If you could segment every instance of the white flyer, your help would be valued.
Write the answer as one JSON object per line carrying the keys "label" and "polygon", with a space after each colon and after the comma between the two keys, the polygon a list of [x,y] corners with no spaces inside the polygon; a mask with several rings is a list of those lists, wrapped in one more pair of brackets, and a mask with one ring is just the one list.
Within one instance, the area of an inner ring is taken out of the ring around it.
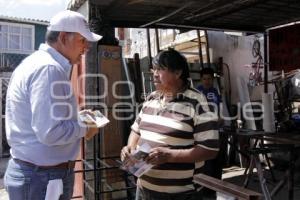
{"label": "white flyer", "polygon": [[63,193],[63,184],[62,179],[55,179],[53,180],[49,180],[47,187],[46,193],[45,200],[59,200],[60,197]]}
{"label": "white flyer", "polygon": [[149,164],[145,162],[145,159],[149,154],[151,147],[148,143],[143,143],[138,149],[131,154],[133,155],[122,163],[121,169],[125,170],[131,173],[137,177],[139,177],[141,176],[152,168],[154,166],[151,164]]}
{"label": "white flyer", "polygon": [[90,123],[94,123],[97,127],[98,128],[105,126],[110,121],[98,110],[93,111],[89,110],[83,110],[79,112],[79,119],[83,122]]}

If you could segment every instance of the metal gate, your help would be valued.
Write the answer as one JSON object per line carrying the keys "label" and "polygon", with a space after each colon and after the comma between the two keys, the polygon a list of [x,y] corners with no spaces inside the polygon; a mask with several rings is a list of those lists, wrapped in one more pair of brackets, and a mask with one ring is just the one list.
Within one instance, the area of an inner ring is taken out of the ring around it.
{"label": "metal gate", "polygon": [[5,131],[5,103],[7,89],[12,72],[1,72],[0,75],[0,90],[1,97],[0,110],[1,114],[0,127],[0,158],[5,156],[9,156],[9,147],[7,143]]}

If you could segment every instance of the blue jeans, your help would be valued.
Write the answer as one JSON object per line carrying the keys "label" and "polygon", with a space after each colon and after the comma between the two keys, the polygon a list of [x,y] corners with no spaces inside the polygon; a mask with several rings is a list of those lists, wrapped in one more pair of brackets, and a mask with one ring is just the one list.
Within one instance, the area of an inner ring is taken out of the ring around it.
{"label": "blue jeans", "polygon": [[4,184],[10,200],[44,200],[45,198],[47,186],[49,180],[58,179],[62,179],[63,183],[63,193],[60,197],[60,200],[67,200],[71,199],[73,193],[74,179],[74,169],[40,169],[36,167],[14,161],[13,159],[10,159],[4,178]]}
{"label": "blue jeans", "polygon": [[202,200],[202,193],[197,191],[193,191],[178,193],[173,193],[175,194],[169,193],[164,193],[152,191],[145,188],[140,187],[142,186],[137,186],[136,191],[136,196],[135,200]]}

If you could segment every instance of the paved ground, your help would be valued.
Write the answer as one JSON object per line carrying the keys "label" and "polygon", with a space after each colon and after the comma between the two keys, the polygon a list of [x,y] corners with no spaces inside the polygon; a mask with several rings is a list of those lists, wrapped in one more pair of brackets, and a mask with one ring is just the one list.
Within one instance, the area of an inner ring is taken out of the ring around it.
{"label": "paved ground", "polygon": [[[243,168],[235,167],[232,167],[224,169],[223,174],[223,179],[227,181],[241,186],[243,184],[244,176],[243,177],[244,170]],[[0,200],[9,200],[4,188],[3,187],[3,177],[5,170],[7,164],[8,158],[0,158]],[[300,178],[299,173],[295,175],[294,199],[296,200],[300,199]],[[272,200],[284,200],[288,199],[287,196],[287,184],[284,185],[284,186]],[[261,192],[259,183],[257,177],[254,175],[250,183],[248,188],[249,188],[256,191]],[[272,183],[270,173],[266,173],[266,176],[268,184],[269,189],[272,189],[275,185],[276,184]],[[277,179],[280,180],[283,174],[283,172],[278,170],[275,170],[275,174]],[[213,200],[216,198],[206,198],[203,200]],[[297,169],[294,171],[299,172]]]}
{"label": "paved ground", "polygon": [[[245,178],[243,174],[244,174],[244,169],[242,168],[236,167],[232,167],[230,168],[224,169],[223,177],[222,178],[227,181],[233,183],[237,185],[242,186]],[[287,182],[285,182],[285,183],[275,196],[272,197],[272,200],[287,200],[288,198],[288,193]],[[299,200],[300,198],[300,180],[298,174],[300,172],[295,169],[294,190],[294,200]],[[255,172],[251,179],[249,183],[248,188],[258,192],[262,193],[260,186],[259,180]],[[271,172],[268,170],[264,172],[264,175],[267,181],[267,185],[270,192],[275,187],[278,182],[272,182]],[[273,171],[277,180],[278,181],[282,180],[284,176],[284,172],[278,169],[274,169]]]}
{"label": "paved ground", "polygon": [[0,158],[0,200],[9,200],[6,192],[5,191],[3,184],[3,177],[6,167],[8,159],[9,158]]}

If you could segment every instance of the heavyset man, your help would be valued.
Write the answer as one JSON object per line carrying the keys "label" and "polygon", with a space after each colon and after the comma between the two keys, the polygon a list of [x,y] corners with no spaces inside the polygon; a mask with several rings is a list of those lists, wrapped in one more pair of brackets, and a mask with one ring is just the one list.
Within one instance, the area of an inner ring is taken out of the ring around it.
{"label": "heavyset man", "polygon": [[54,16],[51,20],[46,35],[46,43],[40,45],[39,50],[26,58],[22,62],[15,70],[12,75],[7,92],[6,107],[6,129],[7,139],[10,146],[12,159],[10,159],[5,175],[4,181],[6,189],[11,200],[44,200],[52,187],[52,192],[47,198],[53,200],[57,199],[64,200],[70,199],[73,193],[74,177],[74,173],[73,169],[80,146],[80,140],[84,137],[91,137],[98,133],[98,129],[94,127],[79,124],[77,118],[78,113],[76,100],[70,85],[70,76],[72,65],[78,63],[88,47],[88,41],[94,42],[99,40],[101,36],[91,33],[83,16],[77,12],[69,11],[63,11]]}
{"label": "heavyset man", "polygon": [[131,128],[132,130],[128,140],[128,144],[121,150],[121,159],[124,160],[130,159],[130,155],[140,144],[147,143],[153,147],[150,151],[149,156],[145,158],[147,162],[155,166],[139,178],[137,184],[137,192],[136,199],[151,200],[183,200],[195,200],[200,198],[196,186],[193,182],[193,177],[201,168],[206,160],[214,158],[218,151],[218,138],[217,123],[218,117],[209,111],[207,101],[204,95],[196,90],[190,87],[188,65],[185,57],[175,50],[171,49],[166,51],[161,51],[153,60],[153,78],[156,89],[148,98],[144,104],[140,112]]}

